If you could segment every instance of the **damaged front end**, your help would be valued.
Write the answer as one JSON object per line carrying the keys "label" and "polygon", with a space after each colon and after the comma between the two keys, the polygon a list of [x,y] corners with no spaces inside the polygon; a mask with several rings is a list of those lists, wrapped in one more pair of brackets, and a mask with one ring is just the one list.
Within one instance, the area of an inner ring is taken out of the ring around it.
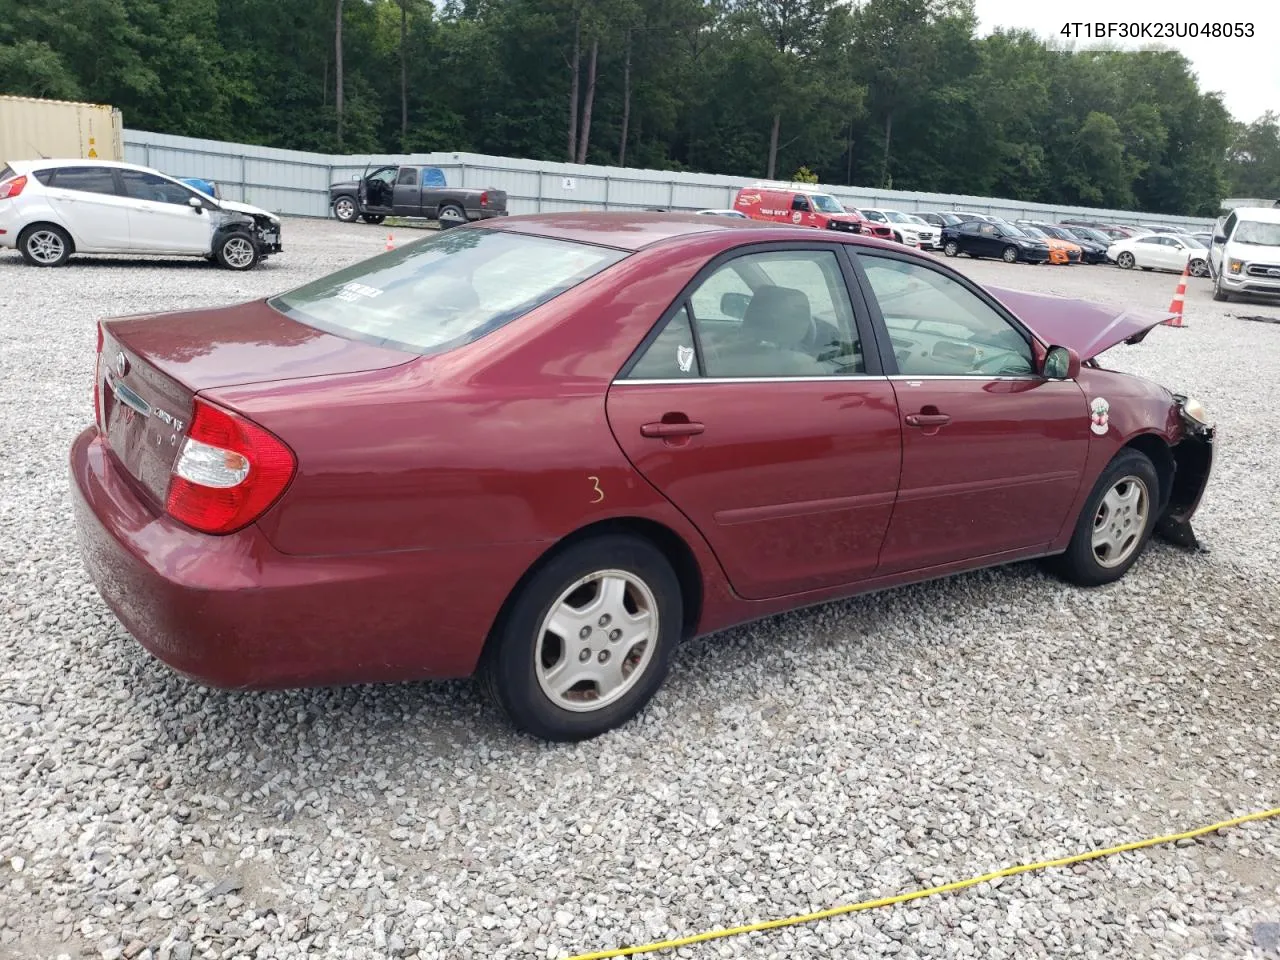
{"label": "damaged front end", "polygon": [[1154,533],[1166,541],[1189,550],[1208,552],[1192,530],[1191,519],[1199,506],[1212,469],[1214,450],[1215,428],[1208,422],[1203,406],[1197,401],[1182,395],[1174,395],[1176,415],[1181,427],[1182,437],[1171,449],[1174,463],[1172,487],[1163,512],[1156,524]]}

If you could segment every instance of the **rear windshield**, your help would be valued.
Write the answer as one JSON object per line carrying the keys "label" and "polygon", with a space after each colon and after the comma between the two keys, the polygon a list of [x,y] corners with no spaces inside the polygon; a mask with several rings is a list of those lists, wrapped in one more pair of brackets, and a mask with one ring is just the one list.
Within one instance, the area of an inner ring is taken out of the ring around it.
{"label": "rear windshield", "polygon": [[442,352],[476,340],[568,290],[624,258],[628,254],[614,249],[493,230],[464,228],[450,230],[372,258],[267,301],[271,306],[298,322],[344,336],[422,354]]}

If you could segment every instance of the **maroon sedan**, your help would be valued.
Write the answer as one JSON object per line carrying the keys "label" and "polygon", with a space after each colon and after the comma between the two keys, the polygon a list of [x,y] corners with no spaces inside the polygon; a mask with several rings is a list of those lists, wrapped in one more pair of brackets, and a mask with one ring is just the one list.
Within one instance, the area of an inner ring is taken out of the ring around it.
{"label": "maroon sedan", "polygon": [[458,228],[363,262],[275,298],[222,309],[120,319],[100,325],[95,424],[78,436],[70,453],[77,521],[85,562],[108,605],[146,649],[180,672],[214,686],[252,689],[479,675],[517,726],[547,739],[584,739],[627,721],[655,694],[679,640],[804,605],[997,564],[1043,557],[1074,584],[1114,582],[1135,562],[1152,532],[1195,547],[1189,523],[1211,471],[1213,431],[1200,404],[1136,377],[1103,369],[1094,358],[1115,343],[1137,341],[1169,315],[1116,310],[1064,299],[982,288],[934,259],[877,239],[681,214],[568,214],[511,218]]}

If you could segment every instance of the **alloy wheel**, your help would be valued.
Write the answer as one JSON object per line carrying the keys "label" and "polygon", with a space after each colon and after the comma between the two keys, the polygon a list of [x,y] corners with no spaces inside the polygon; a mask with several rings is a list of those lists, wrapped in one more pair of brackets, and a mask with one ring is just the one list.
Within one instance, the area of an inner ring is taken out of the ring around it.
{"label": "alloy wheel", "polygon": [[65,245],[62,237],[52,231],[46,230],[38,230],[30,235],[26,244],[27,250],[32,259],[43,265],[55,264],[61,260],[65,253]]}

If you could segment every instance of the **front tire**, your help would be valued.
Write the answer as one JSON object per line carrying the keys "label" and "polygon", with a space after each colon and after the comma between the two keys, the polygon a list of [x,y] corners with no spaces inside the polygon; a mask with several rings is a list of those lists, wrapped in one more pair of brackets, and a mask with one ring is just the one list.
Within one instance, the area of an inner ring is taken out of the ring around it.
{"label": "front tire", "polygon": [[1081,586],[1096,586],[1119,580],[1137,560],[1143,551],[1154,527],[1161,498],[1159,479],[1152,461],[1138,450],[1128,448],[1121,451],[1103,472],[1080,513],[1072,538],[1066,552],[1051,561],[1056,572],[1068,581]]}
{"label": "front tire", "polygon": [[954,241],[948,241],[943,248],[944,255],[950,258],[957,256],[959,252],[958,244]]}
{"label": "front tire", "polygon": [[1002,258],[1004,262],[1011,264],[1016,263],[1018,259],[1018,251],[1016,247],[1011,245],[1005,247],[1002,253]]}
{"label": "front tire", "polygon": [[19,238],[18,247],[25,262],[30,265],[41,267],[56,267],[65,264],[72,250],[72,240],[66,231],[54,224],[36,224],[23,231]]}
{"label": "front tire", "polygon": [[1127,251],[1122,251],[1117,257],[1116,263],[1121,268],[1126,270],[1131,269],[1135,266],[1136,261],[1133,254]]}
{"label": "front tire", "polygon": [[350,223],[355,221],[359,214],[358,208],[355,200],[348,196],[340,196],[333,201],[332,207],[335,218],[344,223]]}
{"label": "front tire", "polygon": [[646,705],[666,677],[671,653],[683,630],[683,605],[679,581],[666,557],[651,542],[629,535],[607,535],[576,543],[549,561],[527,580],[495,627],[480,668],[480,679],[485,689],[518,729],[545,740],[569,742],[591,738],[626,723]]}
{"label": "front tire", "polygon": [[256,266],[262,258],[254,238],[246,231],[236,230],[218,238],[214,251],[214,258],[221,267],[235,271],[246,271]]}
{"label": "front tire", "polygon": [[1213,300],[1220,302],[1229,302],[1231,298],[1230,294],[1222,288],[1221,281],[1221,273],[1215,281],[1213,292]]}

